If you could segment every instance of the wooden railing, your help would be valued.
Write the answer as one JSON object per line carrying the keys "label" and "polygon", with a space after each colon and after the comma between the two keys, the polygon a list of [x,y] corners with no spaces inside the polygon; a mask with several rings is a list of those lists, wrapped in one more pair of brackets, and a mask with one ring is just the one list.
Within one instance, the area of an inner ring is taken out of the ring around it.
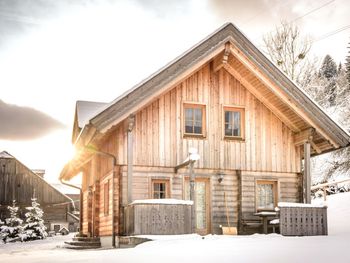
{"label": "wooden railing", "polygon": [[344,180],[343,180],[332,182],[325,183],[316,185],[311,187],[311,191],[312,190],[322,189],[323,191],[324,199],[326,202],[327,195],[326,188],[332,185],[337,185],[341,183],[350,182],[350,179],[346,179]]}
{"label": "wooden railing", "polygon": [[305,236],[326,235],[328,234],[327,219],[327,206],[319,206],[308,204],[301,204],[285,203],[285,205],[279,204],[280,214],[280,233],[285,236]]}

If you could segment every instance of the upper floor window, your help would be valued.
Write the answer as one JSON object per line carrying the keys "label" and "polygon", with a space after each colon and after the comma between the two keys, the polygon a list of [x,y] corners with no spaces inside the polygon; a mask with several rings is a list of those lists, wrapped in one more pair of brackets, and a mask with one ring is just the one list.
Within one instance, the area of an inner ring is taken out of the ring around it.
{"label": "upper floor window", "polygon": [[205,132],[205,105],[199,104],[184,104],[184,126],[185,124],[184,130],[185,130],[184,134],[187,135],[199,135],[204,136]]}
{"label": "upper floor window", "polygon": [[225,107],[224,110],[224,133],[225,137],[230,138],[236,138],[243,139],[244,137],[244,109],[242,108]]}

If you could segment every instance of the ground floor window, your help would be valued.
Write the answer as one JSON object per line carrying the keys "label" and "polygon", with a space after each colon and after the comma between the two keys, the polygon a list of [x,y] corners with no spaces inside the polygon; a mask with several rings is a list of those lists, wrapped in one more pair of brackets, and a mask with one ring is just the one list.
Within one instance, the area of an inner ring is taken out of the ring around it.
{"label": "ground floor window", "polygon": [[261,180],[262,181],[257,181],[257,194],[256,192],[257,198],[257,210],[274,210],[274,209],[277,205],[277,182],[275,181]]}
{"label": "ground floor window", "polygon": [[162,180],[156,179],[158,180],[152,180],[152,198],[155,199],[162,199],[169,198],[169,180]]}

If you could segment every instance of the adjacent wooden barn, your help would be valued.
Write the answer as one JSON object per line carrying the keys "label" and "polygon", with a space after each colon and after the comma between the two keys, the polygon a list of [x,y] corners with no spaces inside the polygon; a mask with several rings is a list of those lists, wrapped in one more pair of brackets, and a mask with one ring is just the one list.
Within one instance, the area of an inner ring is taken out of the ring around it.
{"label": "adjacent wooden barn", "polygon": [[31,206],[31,198],[35,195],[36,198],[44,212],[44,221],[49,230],[54,230],[63,227],[69,228],[72,231],[77,231],[79,219],[73,212],[75,206],[71,198],[70,198],[59,191],[43,179],[43,174],[36,174],[31,170],[6,151],[0,152],[0,219],[4,220],[9,215],[7,207],[12,205],[13,200],[16,200],[16,204],[20,207],[20,215],[23,219],[26,212],[25,207]]}
{"label": "adjacent wooden barn", "polygon": [[[311,99],[256,48],[232,23],[225,25],[191,49],[111,103],[77,102],[73,134],[73,142],[78,150],[77,156],[63,168],[60,178],[67,181],[79,173],[83,173],[82,233],[94,236],[111,236],[113,229],[117,235],[125,234],[124,217],[125,207],[135,200],[164,198],[189,199],[189,173],[187,167],[174,169],[188,158],[190,148],[197,149],[200,159],[194,165],[195,189],[196,231],[201,234],[221,233],[220,225],[226,225],[224,194],[226,196],[229,219],[243,234],[246,221],[253,220],[256,212],[274,209],[278,202],[310,202],[310,157],[350,145],[350,136],[340,127]],[[85,116],[82,121],[78,116]]]}

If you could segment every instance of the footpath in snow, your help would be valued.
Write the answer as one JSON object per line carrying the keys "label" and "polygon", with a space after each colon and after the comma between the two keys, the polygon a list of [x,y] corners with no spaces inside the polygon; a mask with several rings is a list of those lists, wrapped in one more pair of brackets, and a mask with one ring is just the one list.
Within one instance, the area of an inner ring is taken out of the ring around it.
{"label": "footpath in snow", "polygon": [[142,262],[162,263],[167,262],[199,262],[203,263],[212,262],[288,262],[350,262],[347,252],[350,244],[350,192],[328,196],[328,208],[329,236],[301,237],[285,237],[276,234],[264,235],[258,234],[250,236],[228,236],[208,235],[203,238],[197,235],[167,236],[152,236],[154,241],[143,243],[135,248],[127,249],[118,249],[79,251],[69,250],[61,248],[64,240],[70,240],[72,236],[65,236],[50,238],[44,240],[22,243],[0,245],[0,262],[89,262]]}

